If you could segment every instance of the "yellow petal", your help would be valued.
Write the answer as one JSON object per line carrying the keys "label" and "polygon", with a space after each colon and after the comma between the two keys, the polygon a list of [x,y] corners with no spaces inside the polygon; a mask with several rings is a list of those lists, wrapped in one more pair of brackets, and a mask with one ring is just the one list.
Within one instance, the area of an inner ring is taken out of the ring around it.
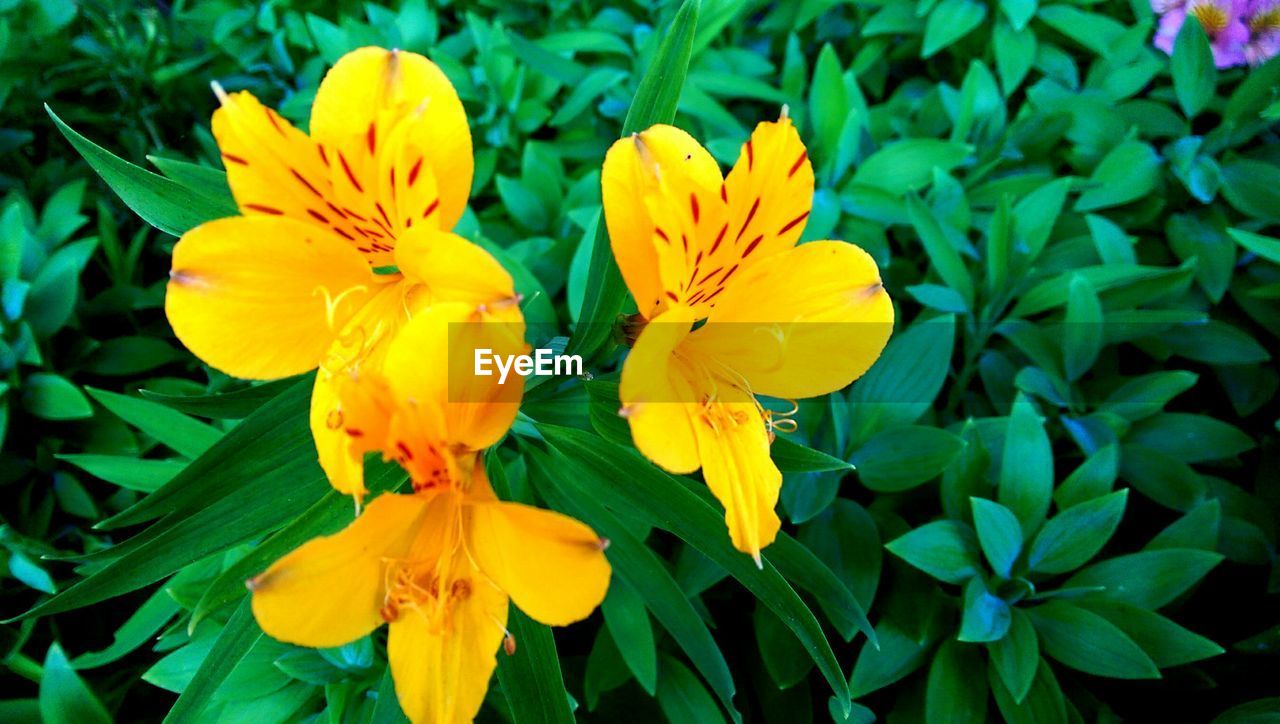
{"label": "yellow petal", "polygon": [[433,405],[443,413],[444,441],[477,451],[496,443],[506,432],[514,420],[523,388],[523,377],[513,373],[500,385],[498,375],[475,376],[475,350],[488,348],[495,354],[524,354],[529,350],[522,338],[524,331],[523,322],[491,319],[468,304],[450,302],[435,304],[416,315],[397,337],[386,356],[385,373],[397,397],[421,406]]}
{"label": "yellow petal", "polygon": [[[313,139],[337,151],[343,150],[349,165],[384,154],[379,163],[360,167],[368,172],[360,182],[360,193],[383,200],[393,199],[389,169],[397,168],[397,192],[405,189],[410,175],[420,178],[427,171],[438,186],[438,207],[430,214],[442,229],[451,229],[462,215],[468,198],[474,170],[470,132],[463,106],[447,77],[435,64],[417,53],[368,47],[347,53],[329,70],[319,87],[312,110],[310,127]],[[341,176],[335,175],[335,188],[347,176],[344,169]],[[355,188],[338,191],[349,196]],[[384,202],[384,209],[390,217],[391,208]],[[393,218],[395,224],[403,223],[403,218]],[[421,159],[422,163],[415,174],[413,169]]]}
{"label": "yellow petal", "polygon": [[313,539],[274,563],[266,572],[250,581],[253,613],[264,632],[279,640],[304,646],[327,647],[339,646],[364,636],[383,622],[380,612],[384,603],[384,558],[404,558],[427,511],[429,497],[387,494],[376,498],[353,523],[337,534]]}
{"label": "yellow petal", "polygon": [[700,399],[693,390],[688,371],[689,365],[676,355],[676,349],[688,337],[694,315],[688,307],[674,306],[656,317],[646,325],[624,363],[620,387],[622,412],[628,420],[636,447],[648,458],[666,470],[677,473],[690,473],[700,466],[697,444],[689,415],[693,405]]}
{"label": "yellow petal", "polygon": [[770,442],[764,421],[754,402],[723,402],[706,405],[697,416],[694,424],[704,477],[710,490],[725,507],[727,524],[732,542],[738,550],[751,554],[759,562],[759,551],[774,540],[780,527],[780,521],[775,511],[781,487],[781,474],[770,458]]}
{"label": "yellow petal", "polygon": [[309,419],[320,464],[332,486],[341,493],[351,495],[360,502],[366,493],[363,471],[363,451],[355,449],[352,438],[342,430],[343,414],[340,403],[338,389],[339,377],[320,369],[317,373],[311,399]]}
{"label": "yellow petal", "polygon": [[882,285],[876,264],[866,252],[854,245],[834,240],[802,244],[752,269],[724,292],[708,322],[689,337],[688,347],[745,377],[753,393],[795,399],[816,396],[843,388],[867,371],[883,350],[893,328],[894,308]]}
{"label": "yellow petal", "polygon": [[813,201],[814,175],[805,148],[789,118],[783,117],[778,122],[761,122],[743,147],[738,161],[725,179],[730,225],[728,236],[735,256],[754,262],[794,246],[802,234]]}
{"label": "yellow petal", "polygon": [[317,367],[339,328],[363,305],[376,280],[359,253],[315,227],[283,217],[254,216],[229,218],[206,223],[188,232],[175,246],[166,297],[166,314],[177,336],[199,358],[223,372],[243,378],[270,379],[301,373]]}
{"label": "yellow petal", "polygon": [[471,584],[469,597],[455,603],[450,613],[450,624],[446,630],[436,630],[425,616],[412,611],[403,612],[389,627],[388,656],[397,696],[403,711],[412,722],[440,724],[472,721],[483,702],[496,662],[496,652],[503,639],[508,609],[507,596],[482,580]]}
{"label": "yellow petal", "polygon": [[604,554],[603,542],[590,528],[578,521],[558,513],[510,502],[488,502],[471,505],[471,551],[480,569],[511,597],[517,606],[532,618],[548,625],[566,625],[586,618],[602,602],[609,583],[611,568]]}
{"label": "yellow petal", "polygon": [[409,281],[426,287],[416,293],[425,296],[429,302],[463,302],[473,306],[516,307],[514,285],[511,277],[496,259],[481,247],[455,234],[422,227],[416,227],[398,241],[395,256],[398,267]]}
{"label": "yellow petal", "polygon": [[[715,161],[698,142],[682,130],[667,125],[656,125],[638,134],[615,142],[607,154],[602,172],[602,191],[605,217],[613,252],[623,276],[642,313],[650,318],[672,301],[665,292],[677,293],[663,280],[657,244],[679,244],[682,231],[690,243],[696,243],[700,227],[712,227],[716,222],[709,216],[715,212],[723,179]],[[669,199],[674,220],[663,220],[665,240],[655,234],[656,224],[646,199],[656,194]],[[697,195],[698,219],[693,220],[694,202],[688,197]],[[670,270],[665,276],[680,276]]]}

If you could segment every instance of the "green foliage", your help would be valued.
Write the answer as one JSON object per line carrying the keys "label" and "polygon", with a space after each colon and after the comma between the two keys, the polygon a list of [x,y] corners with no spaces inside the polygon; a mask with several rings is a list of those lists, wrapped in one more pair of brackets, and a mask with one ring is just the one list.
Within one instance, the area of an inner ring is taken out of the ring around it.
{"label": "green foliage", "polygon": [[[1154,22],[1145,2],[648,0],[618,4],[424,0],[355,4],[197,2],[161,5],[17,1],[0,7],[0,155],[0,422],[5,612],[3,721],[175,719],[402,721],[387,668],[383,632],[331,651],[303,649],[264,637],[250,614],[243,582],[289,550],[350,521],[351,501],[329,489],[316,462],[306,418],[310,377],[251,385],[199,365],[172,336],[162,310],[173,235],[235,210],[209,126],[211,80],[253,93],[302,126],[323,71],[347,50],[372,43],[429,54],[453,81],[468,110],[477,156],[472,201],[458,231],[491,249],[518,282],[536,346],[567,347],[588,357],[594,380],[533,380],[514,433],[488,459],[498,493],[580,517],[608,540],[615,582],[598,616],[556,631],[510,612],[517,654],[503,654],[482,715],[486,720],[667,719],[676,721],[788,719],[1058,722],[1118,718],[1255,721],[1280,711],[1274,698],[1277,485],[1280,289],[1280,156],[1275,151],[1280,62],[1217,72],[1199,23],[1185,23],[1170,58],[1149,45]],[[675,122],[729,165],[756,121],[775,118],[785,104],[807,145],[818,183],[804,239],[841,238],[870,252],[895,303],[896,331],[879,362],[849,389],[799,404],[796,434],[780,434],[771,451],[783,474],[783,530],[758,567],[728,544],[722,510],[699,480],[665,474],[638,455],[618,411],[616,317],[633,309],[600,222],[600,161],[613,140],[657,122]],[[399,468],[370,459],[366,477],[375,494],[404,484]]]}

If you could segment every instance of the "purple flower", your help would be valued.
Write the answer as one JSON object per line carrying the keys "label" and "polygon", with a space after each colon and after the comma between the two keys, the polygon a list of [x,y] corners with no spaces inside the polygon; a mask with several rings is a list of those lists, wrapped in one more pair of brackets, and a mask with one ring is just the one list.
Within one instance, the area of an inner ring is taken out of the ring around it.
{"label": "purple flower", "polygon": [[[1199,22],[1208,36],[1215,64],[1219,69],[1240,65],[1246,62],[1246,44],[1251,40],[1251,31],[1243,19],[1250,3],[1245,0],[1151,0],[1153,9],[1162,14],[1154,41],[1155,46],[1171,55],[1177,35],[1188,16]],[[1280,4],[1280,0],[1267,0],[1269,4]]]}
{"label": "purple flower", "polygon": [[1251,36],[1244,47],[1245,60],[1251,65],[1259,65],[1280,52],[1280,0],[1253,0],[1246,12],[1245,20]]}

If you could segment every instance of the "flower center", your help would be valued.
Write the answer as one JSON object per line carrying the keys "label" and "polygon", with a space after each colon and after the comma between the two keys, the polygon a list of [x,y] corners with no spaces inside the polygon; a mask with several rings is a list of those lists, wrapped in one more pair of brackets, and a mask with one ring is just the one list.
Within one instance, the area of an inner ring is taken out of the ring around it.
{"label": "flower center", "polygon": [[1250,30],[1254,33],[1261,33],[1272,32],[1280,30],[1280,6],[1274,5],[1257,13],[1250,18],[1248,23]]}
{"label": "flower center", "polygon": [[446,567],[443,560],[435,562],[396,560],[388,561],[385,575],[387,583],[383,606],[380,611],[382,618],[390,624],[406,614],[424,616],[432,633],[446,633],[452,629],[454,605],[471,598],[473,583],[469,577],[453,577],[450,570],[440,570]]}
{"label": "flower center", "polygon": [[1203,2],[1194,4],[1189,11],[1200,23],[1207,34],[1212,36],[1218,34],[1226,28],[1228,23],[1228,14],[1226,9],[1213,2]]}

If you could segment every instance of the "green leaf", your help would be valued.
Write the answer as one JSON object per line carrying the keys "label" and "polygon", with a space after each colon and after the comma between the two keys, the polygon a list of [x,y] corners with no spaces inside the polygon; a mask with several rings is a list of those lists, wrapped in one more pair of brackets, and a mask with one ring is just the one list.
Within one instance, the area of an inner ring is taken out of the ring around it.
{"label": "green leaf", "polygon": [[1171,71],[1176,99],[1188,119],[1193,118],[1204,109],[1214,95],[1217,78],[1217,72],[1207,35],[1199,22],[1184,22],[1176,36],[1171,61]]}
{"label": "green leaf", "polygon": [[1092,367],[1102,346],[1103,338],[1103,313],[1099,298],[1087,278],[1083,276],[1074,276],[1070,283],[1062,344],[1065,371],[1070,382],[1077,380]]}
{"label": "green leaf", "polygon": [[194,163],[149,155],[147,158],[167,177],[204,197],[211,206],[220,206],[227,209],[226,216],[237,215],[238,208],[231,192],[225,171]]}
{"label": "green leaf", "polygon": [[1022,549],[1023,535],[1017,517],[1008,509],[998,503],[981,498],[970,497],[975,529],[984,554],[995,572],[1006,578],[1010,577],[1013,565]]}
{"label": "green leaf", "polygon": [[993,38],[996,66],[1001,82],[1002,88],[1006,96],[1012,94],[1025,78],[1034,63],[1038,41],[1034,32],[1023,27],[1019,27],[1004,20],[999,20],[996,24]]}
{"label": "green leaf", "polygon": [[[644,130],[656,123],[673,123],[678,102],[688,69],[701,0],[685,0],[664,35],[652,62],[640,83],[623,124],[622,136]],[[602,223],[597,228],[592,247],[587,285],[578,323],[566,349],[566,354],[578,354],[589,359],[602,350],[609,341],[613,325],[625,302],[627,290],[613,256],[605,227]]]}
{"label": "green leaf", "polygon": [[815,145],[829,156],[834,156],[846,115],[849,111],[850,104],[843,76],[843,69],[835,49],[827,42],[818,54],[809,91],[809,108],[811,123],[814,127]]}
{"label": "green leaf", "polygon": [[146,600],[115,632],[112,643],[102,650],[86,653],[76,657],[71,663],[72,667],[78,669],[90,669],[115,662],[137,649],[154,640],[157,634],[180,610],[179,605],[165,588],[161,587]]}
{"label": "green leaf", "polygon": [[869,489],[881,492],[897,492],[917,486],[940,475],[965,445],[963,440],[952,433],[933,427],[910,426],[884,431],[867,440],[850,458],[858,472],[859,480]]}
{"label": "green leaf", "polygon": [[1160,179],[1160,167],[1163,161],[1149,144],[1136,141],[1126,141],[1113,148],[1098,164],[1090,178],[1090,186],[1080,197],[1074,207],[1079,213],[1123,205],[1141,198],[1154,190]]}
{"label": "green leaf", "polygon": [[907,210],[912,224],[920,238],[928,259],[938,274],[948,286],[958,292],[965,301],[967,308],[972,308],[974,295],[972,278],[958,251],[944,232],[940,222],[929,208],[913,194],[907,197]]}
{"label": "green leaf", "polygon": [[675,658],[664,655],[662,659],[657,695],[659,706],[669,722],[723,722],[724,718],[703,685],[691,671]]}
{"label": "green leaf", "polygon": [[142,397],[147,400],[157,402],[175,410],[191,415],[214,419],[244,419],[265,404],[298,383],[298,378],[284,378],[228,392],[199,395],[171,395],[144,389],[139,390]]}
{"label": "green leaf", "polygon": [[1034,533],[1047,514],[1053,490],[1053,461],[1051,445],[1042,420],[1031,403],[1020,393],[1008,418],[998,488],[998,501],[1017,515],[1025,534]]}
{"label": "green leaf", "polygon": [[1188,465],[1163,453],[1136,445],[1123,445],[1120,450],[1121,462],[1120,475],[1148,498],[1163,506],[1182,511],[1189,510],[1202,502],[1208,494],[1208,488],[1204,478]]}
{"label": "green leaf", "polygon": [[213,202],[207,197],[180,184],[129,163],[90,141],[69,127],[46,105],[46,110],[59,130],[88,163],[134,212],[145,221],[163,232],[177,236],[206,221],[239,214],[234,205]]}
{"label": "green leaf", "polygon": [[109,723],[112,718],[100,701],[73,669],[59,644],[55,643],[48,649],[39,683],[39,708],[42,721],[51,724],[94,724],[98,722]]}
{"label": "green leaf", "polygon": [[1255,218],[1275,222],[1280,216],[1278,205],[1280,198],[1280,168],[1274,164],[1246,158],[1239,158],[1225,164],[1222,168],[1223,194],[1232,207],[1245,214]]}
{"label": "green leaf", "polygon": [[1009,629],[1004,637],[987,645],[992,670],[998,675],[1015,703],[1021,704],[1032,686],[1040,662],[1039,643],[1035,629],[1026,613],[1020,609],[1012,608]]}
{"label": "green leaf", "polygon": [[[584,468],[595,470],[601,479],[606,481],[629,480],[629,485],[593,487],[590,493],[603,498],[612,498],[618,507],[643,515],[650,523],[673,533],[728,570],[788,625],[805,646],[837,696],[843,701],[851,700],[848,686],[828,642],[812,613],[796,595],[765,555],[761,557],[761,569],[746,555],[732,548],[725,530],[722,515],[683,486],[635,454],[582,431],[539,424],[538,429],[551,444]],[[848,595],[848,589],[837,581],[836,585]],[[850,594],[849,600],[856,609],[857,604]]]}
{"label": "green leaf", "polygon": [[1273,263],[1280,264],[1280,240],[1238,229],[1227,229],[1227,234],[1245,249]]}
{"label": "green leaf", "polygon": [[988,680],[1002,717],[1009,724],[1065,724],[1069,721],[1064,697],[1051,668],[1045,660],[1041,658],[1037,662],[1031,687],[1020,701],[1013,698],[1000,677],[997,676],[995,667],[988,668]]}
{"label": "green leaf", "polygon": [[513,656],[498,654],[497,677],[507,698],[513,720],[519,724],[550,724],[554,722],[570,723],[574,721],[569,695],[566,691],[553,635],[550,628],[531,619],[512,603],[509,611],[507,627],[517,643],[517,653]]}
{"label": "green leaf", "polygon": [[529,449],[526,454],[531,479],[541,495],[555,507],[589,524],[600,534],[610,540],[608,555],[617,576],[625,579],[644,600],[647,607],[712,687],[727,711],[734,712],[732,701],[735,688],[727,663],[702,619],[659,557],[589,493],[578,477],[555,474],[554,470],[566,469],[571,462],[561,455],[555,460],[540,451]]}
{"label": "green leaf", "polygon": [[927,19],[921,54],[921,58],[928,58],[954,43],[977,27],[986,16],[986,5],[972,0],[943,0],[933,10]]}
{"label": "green leaf", "polygon": [[1028,557],[1028,565],[1032,571],[1049,574],[1060,574],[1076,569],[1098,553],[1109,540],[1123,516],[1128,490],[1121,490],[1068,508],[1048,521],[1033,540]]}
{"label": "green leaf", "polygon": [[253,616],[249,598],[245,597],[217,637],[193,678],[183,691],[165,718],[165,722],[178,722],[196,718],[204,712],[218,689],[263,634]]}
{"label": "green leaf", "polygon": [[978,647],[945,639],[935,653],[928,675],[925,698],[925,720],[931,722],[939,722],[981,724],[986,721],[988,692],[985,680],[974,675],[985,666]]}
{"label": "green leaf", "polygon": [[310,385],[302,383],[237,426],[174,479],[138,504],[110,520],[137,523],[172,512],[140,534],[105,551],[100,557],[109,561],[88,577],[23,614],[24,618],[73,609],[138,589],[211,554],[276,529],[299,515],[331,489],[317,463],[306,411]]}
{"label": "green leaf", "polygon": [[919,527],[887,543],[886,548],[913,566],[944,582],[959,584],[978,574],[981,570],[978,542],[973,530],[963,523],[951,520],[940,520]]}
{"label": "green leaf", "polygon": [[653,697],[657,683],[657,654],[652,627],[642,599],[626,581],[620,578],[611,582],[607,595],[602,605],[603,616],[620,653],[644,690]]}
{"label": "green leaf", "polygon": [[1151,373],[1130,379],[1110,394],[1104,404],[1098,407],[1100,411],[1113,413],[1133,421],[1139,420],[1159,412],[1170,400],[1193,387],[1198,379],[1198,375],[1193,372],[1185,370],[1171,370]]}
{"label": "green leaf", "polygon": [[865,440],[874,432],[915,422],[929,409],[940,391],[949,371],[955,336],[955,318],[952,314],[915,322],[909,328],[893,335],[879,359],[863,377],[855,382],[849,393],[851,412],[851,437],[858,441]]}
{"label": "green leaf", "polygon": [[770,453],[774,463],[780,471],[791,473],[842,471],[854,470],[854,465],[839,458],[801,444],[790,439],[783,435],[779,435],[770,446]]}
{"label": "green leaf", "polygon": [[911,138],[890,143],[880,148],[860,164],[853,177],[854,182],[882,189],[897,197],[921,189],[932,181],[935,169],[948,172],[965,162],[973,151],[970,145],[937,139],[921,138]]}
{"label": "green leaf", "polygon": [[1193,586],[1224,558],[1218,553],[1193,549],[1160,549],[1120,556],[1096,563],[1080,571],[1067,580],[1063,587],[1102,587],[1097,597],[1126,603],[1152,610],[1158,609],[1172,601]]}
{"label": "green leaf", "polygon": [[1104,618],[1121,630],[1138,644],[1160,668],[1173,667],[1223,654],[1224,649],[1208,639],[1192,632],[1159,614],[1121,602],[1099,601],[1085,599],[1080,601],[1077,605]]}
{"label": "green leaf", "polygon": [[1068,193],[1074,180],[1067,178],[1062,178],[1044,184],[1025,196],[1014,205],[1013,214],[1016,235],[1026,245],[1028,261],[1034,261],[1045,247],[1063,207]]}
{"label": "green leaf", "polygon": [[1196,463],[1231,459],[1256,447],[1254,441],[1245,433],[1235,426],[1206,415],[1175,412],[1168,412],[1155,415],[1136,423],[1125,438],[1125,443],[1144,446],[1186,463]]}
{"label": "green leaf", "polygon": [[962,619],[958,640],[963,642],[980,643],[999,640],[1005,636],[1011,624],[1011,606],[1002,599],[991,593],[980,576],[973,576],[965,585],[964,589]]}
{"label": "green leaf", "polygon": [[124,456],[89,454],[56,455],[59,460],[67,462],[99,478],[127,489],[143,492],[152,492],[171,480],[189,464],[183,461],[142,459],[130,456]]}
{"label": "green leaf", "polygon": [[880,643],[878,648],[867,643],[862,646],[851,676],[849,684],[854,697],[860,698],[894,683],[907,676],[924,664],[936,638],[932,631],[927,631],[925,635],[917,636],[904,630],[896,623],[887,617],[881,618],[876,627],[876,640]]}
{"label": "green leaf", "polygon": [[1000,8],[1014,28],[1020,30],[1024,29],[1034,16],[1038,5],[1037,0],[999,0]]}
{"label": "green leaf", "polygon": [[28,376],[23,382],[21,387],[23,407],[33,415],[42,419],[54,421],[76,420],[92,417],[93,409],[88,400],[78,387],[64,377],[53,373],[38,372]]}
{"label": "green leaf", "polygon": [[114,414],[182,455],[193,458],[199,457],[223,436],[218,430],[162,405],[139,398],[92,388],[86,388],[92,397]]}
{"label": "green leaf", "polygon": [[1104,677],[1126,679],[1148,679],[1160,677],[1158,668],[1140,647],[1121,630],[1102,617],[1065,601],[1052,601],[1027,610],[1047,654],[1070,668]]}

